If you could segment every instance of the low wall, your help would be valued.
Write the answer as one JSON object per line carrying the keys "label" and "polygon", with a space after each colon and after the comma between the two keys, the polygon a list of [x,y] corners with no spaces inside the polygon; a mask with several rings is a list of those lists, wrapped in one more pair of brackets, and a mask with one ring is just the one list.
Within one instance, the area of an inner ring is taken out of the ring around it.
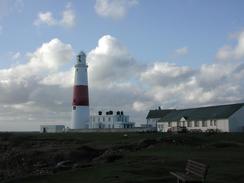
{"label": "low wall", "polygon": [[116,133],[122,132],[120,133],[125,132],[156,132],[156,128],[94,128],[92,129],[68,129],[67,132],[72,132],[89,133],[105,133],[109,132],[114,133],[118,132]]}

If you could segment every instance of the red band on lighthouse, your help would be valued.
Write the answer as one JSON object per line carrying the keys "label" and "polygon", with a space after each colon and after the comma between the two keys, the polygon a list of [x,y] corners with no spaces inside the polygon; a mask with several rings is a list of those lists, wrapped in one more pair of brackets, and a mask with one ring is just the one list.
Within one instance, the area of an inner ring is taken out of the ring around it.
{"label": "red band on lighthouse", "polygon": [[88,86],[84,85],[80,85],[78,86],[74,86],[73,93],[73,100],[72,105],[75,106],[89,106],[88,88]]}

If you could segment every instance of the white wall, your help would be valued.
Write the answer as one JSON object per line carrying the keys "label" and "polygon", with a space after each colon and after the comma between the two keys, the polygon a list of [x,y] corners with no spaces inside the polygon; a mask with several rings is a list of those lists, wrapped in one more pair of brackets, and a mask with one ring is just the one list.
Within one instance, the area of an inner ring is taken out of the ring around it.
{"label": "white wall", "polygon": [[218,119],[217,122],[217,129],[221,130],[221,132],[230,132],[229,127],[229,120],[227,119]]}
{"label": "white wall", "polygon": [[230,115],[229,121],[230,131],[233,132],[243,132],[244,130],[244,106],[237,111],[231,116]]}
{"label": "white wall", "polygon": [[129,116],[127,115],[91,115],[90,120],[90,128],[124,128],[124,123],[125,125],[129,124],[133,124],[133,128],[135,124],[129,121]]}
{"label": "white wall", "polygon": [[40,132],[42,133],[46,132],[47,133],[58,133],[66,131],[65,130],[65,126],[63,125],[41,125],[40,128]]}
{"label": "white wall", "polygon": [[89,107],[87,106],[76,106],[74,110],[74,107],[71,108],[73,108],[72,111],[72,122],[71,127],[72,129],[89,128]]}
{"label": "white wall", "polygon": [[75,74],[74,85],[83,85],[87,86],[88,85],[87,72],[87,66],[85,65],[79,65],[75,67]]}
{"label": "white wall", "polygon": [[[217,119],[219,120],[215,120],[216,121],[216,125],[214,125],[214,121],[213,119],[212,122],[212,126],[211,124],[211,120],[205,120],[207,124],[207,126],[203,126],[203,121],[199,120],[199,122],[198,120],[199,126],[195,126],[195,121],[188,121],[191,123],[191,127],[189,127],[187,121],[180,121],[179,124],[180,124],[179,126],[183,126],[187,127],[188,130],[192,130],[199,129],[203,131],[203,132],[209,129],[219,129],[223,132],[229,132],[229,130],[228,119]],[[167,132],[169,128],[178,126],[178,124],[177,126],[178,122],[175,121],[171,122],[171,126],[170,127],[168,122],[158,122],[157,125],[157,131],[166,132]]]}
{"label": "white wall", "polygon": [[157,125],[157,123],[160,118],[149,118],[151,119],[147,119],[147,125],[151,126],[152,127],[156,127]]}

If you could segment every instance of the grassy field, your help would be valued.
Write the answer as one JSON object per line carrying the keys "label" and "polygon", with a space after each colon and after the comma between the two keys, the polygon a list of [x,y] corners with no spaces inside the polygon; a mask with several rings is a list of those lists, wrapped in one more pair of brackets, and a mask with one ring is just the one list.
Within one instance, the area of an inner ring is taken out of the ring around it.
{"label": "grassy field", "polygon": [[[89,165],[64,171],[59,171],[55,173],[49,173],[46,175],[39,175],[25,176],[25,178],[16,178],[8,182],[29,183],[78,183],[82,182],[91,183],[109,183],[113,182],[132,183],[137,183],[176,182],[175,178],[169,174],[169,171],[175,170],[179,171],[183,170],[187,159],[191,159],[210,165],[207,182],[212,183],[223,183],[227,182],[240,183],[244,183],[244,134],[229,134],[225,133],[215,134],[163,134],[155,133],[150,134],[128,133],[126,137],[121,133],[105,133],[101,134],[97,133],[78,134],[74,133],[62,134],[21,134],[16,134],[0,135],[2,143],[6,142],[18,151],[22,148],[25,153],[38,151],[42,159],[33,156],[28,158],[32,159],[32,165],[37,161],[52,161],[58,157],[49,155],[53,153],[62,152],[66,153],[61,159],[55,160],[55,163],[60,160],[77,160],[82,165]],[[77,156],[77,150],[84,146],[93,148],[102,151],[99,155],[90,158],[87,153],[82,153]],[[12,150],[8,148],[0,153],[5,153]],[[70,156],[67,156],[67,152],[73,152]],[[89,161],[83,160],[87,157]],[[79,156],[85,156],[83,159]],[[76,159],[72,157],[78,156]],[[75,154],[73,150],[76,149]]]}

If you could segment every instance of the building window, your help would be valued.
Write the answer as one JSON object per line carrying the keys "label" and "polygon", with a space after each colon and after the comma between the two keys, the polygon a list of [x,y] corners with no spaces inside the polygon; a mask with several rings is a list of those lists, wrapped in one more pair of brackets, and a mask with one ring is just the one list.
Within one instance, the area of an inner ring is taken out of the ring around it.
{"label": "building window", "polygon": [[[102,128],[102,124],[100,122],[99,124],[99,128]],[[100,119],[100,118],[99,117],[99,119]]]}
{"label": "building window", "polygon": [[187,122],[187,127],[192,127],[192,122]]}
{"label": "building window", "polygon": [[76,106],[73,106],[73,110],[76,110]]}
{"label": "building window", "polygon": [[163,129],[164,127],[164,125],[162,124],[158,126],[160,127],[158,128]]}
{"label": "building window", "polygon": [[111,118],[109,116],[108,119],[109,123],[111,120]]}
{"label": "building window", "polygon": [[195,121],[195,122],[194,126],[197,127],[201,126],[200,125],[200,122],[199,121]]}
{"label": "building window", "polygon": [[213,120],[210,120],[210,126],[213,126]]}
{"label": "building window", "polygon": [[212,120],[214,121],[214,126],[217,126],[217,121],[216,120]]}
{"label": "building window", "polygon": [[168,122],[168,126],[171,127],[172,127],[172,123],[170,122]]}
{"label": "building window", "polygon": [[202,127],[207,127],[207,121],[205,120],[206,121],[202,121]]}
{"label": "building window", "polygon": [[185,128],[186,126],[186,122],[184,120],[183,125]]}
{"label": "building window", "polygon": [[103,117],[103,123],[105,121],[105,117]]}
{"label": "building window", "polygon": [[100,117],[98,117],[98,122],[100,122]]}

